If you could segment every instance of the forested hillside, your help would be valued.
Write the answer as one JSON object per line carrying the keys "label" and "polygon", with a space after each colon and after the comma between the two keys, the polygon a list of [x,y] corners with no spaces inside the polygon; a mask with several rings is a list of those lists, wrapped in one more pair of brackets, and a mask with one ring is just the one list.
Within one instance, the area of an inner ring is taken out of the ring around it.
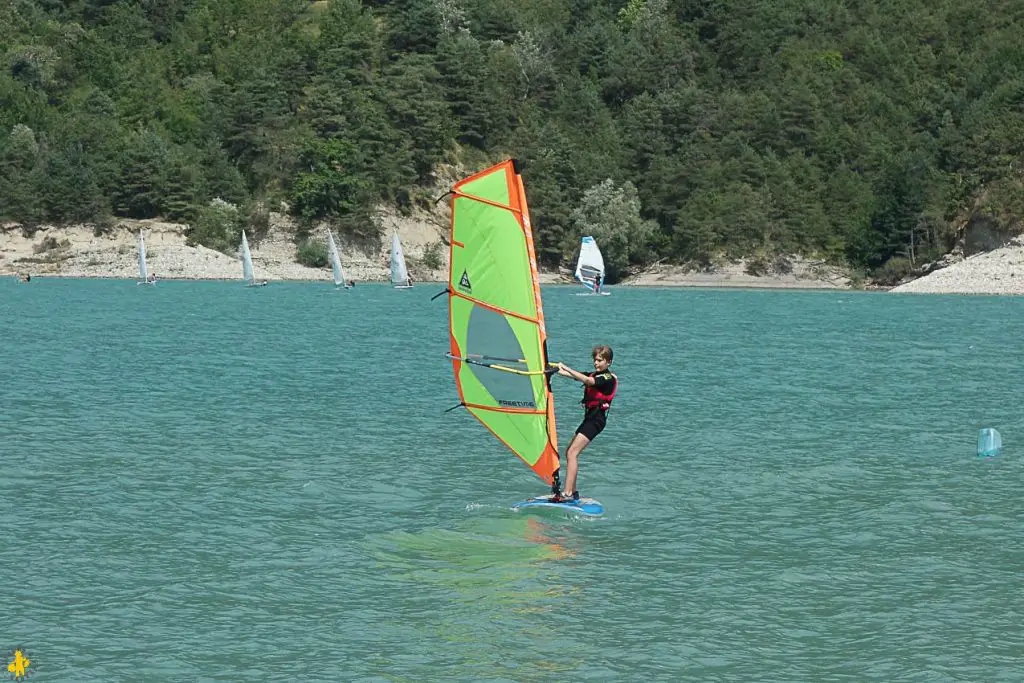
{"label": "forested hillside", "polygon": [[7,0],[0,7],[0,217],[30,227],[46,222],[95,222],[101,227],[116,217],[163,217],[193,224],[192,240],[223,249],[236,247],[235,226],[207,215],[215,197],[239,206],[239,221],[260,223],[267,207],[285,205],[304,226],[326,219],[356,237],[373,235],[373,208],[383,201],[406,207],[434,200],[424,191],[439,166],[452,163],[471,171],[510,155],[522,160],[542,260],[549,266],[572,254],[583,231],[599,236],[614,270],[653,259],[700,263],[727,256],[802,253],[892,275],[950,248],[959,216],[971,211],[1008,230],[1024,210],[1021,171],[1024,133],[1024,4],[1017,0],[382,0],[304,0]]}

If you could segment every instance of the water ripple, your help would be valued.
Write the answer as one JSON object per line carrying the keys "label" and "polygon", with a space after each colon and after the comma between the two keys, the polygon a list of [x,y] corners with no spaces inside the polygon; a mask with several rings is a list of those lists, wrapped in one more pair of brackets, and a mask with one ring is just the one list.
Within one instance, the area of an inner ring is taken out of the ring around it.
{"label": "water ripple", "polygon": [[[598,302],[554,286],[544,291],[552,357],[586,368],[593,343],[612,344],[622,385],[606,431],[582,457],[581,490],[602,500],[610,512],[599,520],[511,512],[509,504],[544,488],[465,412],[442,413],[457,401],[447,367],[444,305],[427,286],[404,292],[362,285],[347,294],[300,282],[251,291],[232,283],[163,283],[152,290],[116,282],[41,280],[29,287],[0,282],[0,316],[10,324],[0,358],[9,375],[1,387],[0,441],[5,447],[0,517],[7,541],[0,552],[0,578],[8,589],[3,647],[28,646],[38,680],[547,681],[559,676],[591,681],[913,681],[1021,681],[1018,573],[1024,560],[1021,467],[1015,444],[1022,425],[1016,393],[1024,377],[1006,342],[1024,332],[1013,298],[889,297],[874,294],[687,290],[620,290]],[[564,442],[579,420],[579,385],[556,377],[559,431]],[[977,460],[972,450],[980,426],[998,426],[1007,448],[1001,459]]]}

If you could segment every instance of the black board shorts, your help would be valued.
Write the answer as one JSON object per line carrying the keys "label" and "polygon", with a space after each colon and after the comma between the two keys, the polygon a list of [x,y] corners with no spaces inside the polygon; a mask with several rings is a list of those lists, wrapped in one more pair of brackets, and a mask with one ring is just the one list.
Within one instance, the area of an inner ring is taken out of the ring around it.
{"label": "black board shorts", "polygon": [[588,411],[583,421],[575,432],[583,435],[592,441],[596,436],[602,432],[606,425],[606,411],[597,409]]}

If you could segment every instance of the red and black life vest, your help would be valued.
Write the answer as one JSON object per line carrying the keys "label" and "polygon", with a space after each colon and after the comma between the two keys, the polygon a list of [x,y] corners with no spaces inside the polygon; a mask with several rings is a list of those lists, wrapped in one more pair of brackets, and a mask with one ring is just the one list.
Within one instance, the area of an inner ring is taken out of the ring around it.
{"label": "red and black life vest", "polygon": [[584,386],[584,396],[581,402],[587,410],[595,408],[605,411],[609,409],[618,387],[618,381],[617,376],[610,372],[608,373],[615,381],[614,386],[611,392],[606,394],[598,390],[595,386]]}

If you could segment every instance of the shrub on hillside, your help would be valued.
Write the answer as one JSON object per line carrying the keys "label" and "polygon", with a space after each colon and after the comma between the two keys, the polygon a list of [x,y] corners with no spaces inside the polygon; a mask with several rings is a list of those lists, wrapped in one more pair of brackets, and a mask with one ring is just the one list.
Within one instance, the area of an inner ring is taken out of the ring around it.
{"label": "shrub on hillside", "polygon": [[33,246],[33,253],[38,254],[58,250],[66,249],[70,247],[70,241],[66,239],[58,241],[54,236],[47,236],[38,244]]}
{"label": "shrub on hillside", "polygon": [[201,209],[196,223],[189,229],[186,242],[190,246],[202,245],[229,255],[236,254],[241,240],[242,223],[240,214],[236,206],[217,198]]}
{"label": "shrub on hillside", "polygon": [[750,275],[755,276],[784,275],[792,273],[793,269],[792,263],[785,255],[760,252],[751,257],[746,263],[745,272]]}
{"label": "shrub on hillside", "polygon": [[329,262],[328,248],[324,243],[308,239],[300,243],[297,248],[296,255],[297,262],[305,266],[313,268],[322,268],[327,266]]}
{"label": "shrub on hillside", "polygon": [[259,241],[265,238],[268,234],[270,230],[270,212],[265,202],[254,202],[249,206],[247,220],[249,228],[248,232],[252,237],[254,241]]}
{"label": "shrub on hillside", "polygon": [[93,235],[96,237],[102,237],[112,232],[116,224],[114,218],[108,214],[103,214],[95,219],[93,225]]}
{"label": "shrub on hillside", "polygon": [[422,259],[424,266],[432,270],[439,270],[443,265],[443,261],[442,252],[443,244],[440,241],[429,244],[424,251]]}
{"label": "shrub on hillside", "polygon": [[896,286],[905,278],[912,273],[913,268],[909,259],[904,257],[892,257],[884,265],[874,271],[872,274],[876,284],[883,286]]}

